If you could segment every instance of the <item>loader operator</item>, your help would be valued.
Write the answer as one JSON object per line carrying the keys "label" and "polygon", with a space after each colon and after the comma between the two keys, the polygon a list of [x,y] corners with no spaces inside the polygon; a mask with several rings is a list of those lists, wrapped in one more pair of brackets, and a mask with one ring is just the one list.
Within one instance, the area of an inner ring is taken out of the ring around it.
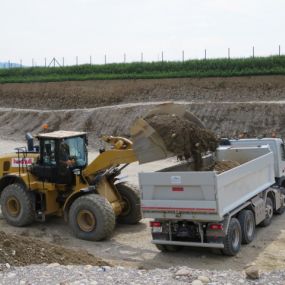
{"label": "loader operator", "polygon": [[70,159],[70,153],[68,144],[67,144],[64,142],[63,141],[60,145],[59,156],[59,160],[61,165],[66,168],[71,167],[75,165],[75,161],[74,159]]}
{"label": "loader operator", "polygon": [[61,142],[59,150],[59,172],[58,183],[60,183],[70,185],[72,184],[72,169],[75,165],[75,160],[70,158],[70,154],[69,145],[67,144],[63,141],[64,142]]}

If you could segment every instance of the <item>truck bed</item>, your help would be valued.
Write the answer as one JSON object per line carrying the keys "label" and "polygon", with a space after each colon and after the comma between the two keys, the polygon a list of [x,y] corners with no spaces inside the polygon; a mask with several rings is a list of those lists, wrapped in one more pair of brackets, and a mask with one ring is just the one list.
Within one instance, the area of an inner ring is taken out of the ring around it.
{"label": "truck bed", "polygon": [[180,171],[176,171],[175,166],[167,169],[151,173],[139,173],[140,187],[142,191],[142,208],[145,218],[175,219],[179,220],[188,219],[195,221],[221,221],[225,215],[267,188],[274,184],[274,167],[273,154],[268,146],[262,146],[258,148],[243,148],[221,147],[217,150],[216,155],[217,160],[234,160],[242,164],[220,174],[214,171],[189,171],[186,167],[184,172],[182,165],[176,166]]}

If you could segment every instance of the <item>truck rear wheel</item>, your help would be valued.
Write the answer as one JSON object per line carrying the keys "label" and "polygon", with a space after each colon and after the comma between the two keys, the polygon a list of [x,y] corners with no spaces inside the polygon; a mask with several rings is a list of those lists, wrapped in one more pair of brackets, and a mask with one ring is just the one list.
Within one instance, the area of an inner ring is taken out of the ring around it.
{"label": "truck rear wheel", "polygon": [[155,245],[159,251],[160,250],[162,252],[176,252],[182,249],[182,247],[180,246],[173,245],[155,244]]}
{"label": "truck rear wheel", "polygon": [[118,191],[121,196],[124,203],[124,207],[122,213],[117,217],[117,221],[120,223],[125,224],[136,224],[140,221],[142,217],[140,200],[140,196],[138,191],[122,183],[116,185],[116,187]]}
{"label": "truck rear wheel", "polygon": [[72,204],[69,211],[69,224],[75,236],[81,239],[88,240],[99,241],[108,238],[112,233],[114,229],[115,225],[115,215],[113,209],[111,205],[106,198],[96,194],[90,194],[79,197]]}
{"label": "truck rear wheel", "polygon": [[266,213],[265,218],[260,224],[260,226],[265,227],[269,225],[270,225],[270,224],[272,220],[273,214],[273,209],[274,211],[272,199],[269,197],[266,198],[265,211]]}
{"label": "truck rear wheel", "polygon": [[242,233],[240,224],[238,220],[239,219],[233,218],[230,221],[227,234],[224,239],[224,246],[223,250],[222,250],[225,255],[232,256],[236,255],[240,250],[242,237]]}
{"label": "truck rear wheel", "polygon": [[242,210],[238,216],[238,220],[239,220],[242,232],[242,243],[244,244],[248,244],[253,241],[253,240],[255,236],[255,220],[253,212],[250,210]]}
{"label": "truck rear wheel", "polygon": [[25,226],[30,224],[34,221],[35,215],[33,208],[33,201],[31,193],[27,192],[24,186],[20,184],[12,184],[5,187],[1,195],[1,207],[3,215],[7,222],[12,225],[20,227]]}

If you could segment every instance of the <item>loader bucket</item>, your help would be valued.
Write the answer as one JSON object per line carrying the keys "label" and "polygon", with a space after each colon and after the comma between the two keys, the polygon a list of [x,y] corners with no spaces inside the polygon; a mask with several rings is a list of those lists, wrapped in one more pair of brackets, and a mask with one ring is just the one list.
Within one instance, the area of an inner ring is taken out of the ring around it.
{"label": "loader bucket", "polygon": [[131,128],[131,135],[133,143],[133,148],[136,155],[140,164],[159,160],[177,155],[168,150],[165,143],[162,138],[153,127],[148,124],[147,119],[154,116],[159,115],[167,114],[174,115],[181,117],[190,121],[202,129],[206,128],[201,121],[195,116],[186,110],[185,106],[181,104],[167,103],[160,105],[152,110],[142,118],[135,121]]}

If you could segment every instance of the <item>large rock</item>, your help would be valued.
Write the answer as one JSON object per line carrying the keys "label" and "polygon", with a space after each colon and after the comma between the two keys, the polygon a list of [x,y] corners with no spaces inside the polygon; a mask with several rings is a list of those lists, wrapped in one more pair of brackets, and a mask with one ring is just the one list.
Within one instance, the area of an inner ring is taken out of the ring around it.
{"label": "large rock", "polygon": [[259,269],[255,266],[251,266],[249,267],[245,270],[246,278],[254,280],[257,279],[259,279],[260,275],[259,274]]}

